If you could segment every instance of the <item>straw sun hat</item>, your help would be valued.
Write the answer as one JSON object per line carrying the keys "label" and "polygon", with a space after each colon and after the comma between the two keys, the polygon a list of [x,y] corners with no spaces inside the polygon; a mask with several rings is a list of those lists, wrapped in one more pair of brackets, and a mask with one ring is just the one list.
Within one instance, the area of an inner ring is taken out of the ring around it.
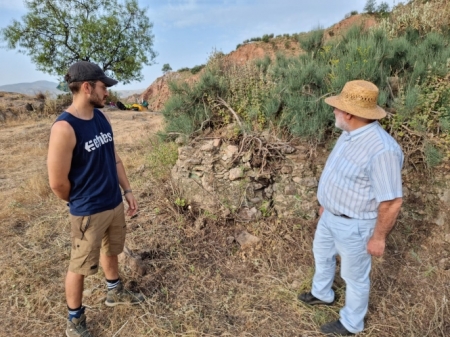
{"label": "straw sun hat", "polygon": [[353,80],[355,81],[350,81],[345,84],[340,94],[336,96],[332,96],[325,99],[325,103],[338,109],[359,117],[373,120],[380,119],[386,116],[386,112],[380,107],[377,104],[378,95],[379,91],[376,85],[370,82],[362,80]]}

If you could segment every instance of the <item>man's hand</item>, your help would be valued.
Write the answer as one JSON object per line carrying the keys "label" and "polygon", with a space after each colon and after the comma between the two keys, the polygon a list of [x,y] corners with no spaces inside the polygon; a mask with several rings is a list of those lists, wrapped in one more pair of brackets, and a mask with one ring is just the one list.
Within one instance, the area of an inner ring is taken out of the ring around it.
{"label": "man's hand", "polygon": [[374,232],[367,245],[367,252],[373,256],[380,257],[383,255],[385,249],[386,243],[386,239],[389,233],[392,229],[395,223],[395,221],[399,213],[402,202],[402,198],[397,198],[395,199],[381,202],[378,208],[378,214],[377,221],[375,227]]}
{"label": "man's hand", "polygon": [[386,244],[384,239],[376,239],[373,237],[371,237],[367,245],[367,252],[371,255],[376,257],[380,257],[383,255],[385,248],[385,246]]}
{"label": "man's hand", "polygon": [[319,214],[319,216],[320,218],[324,210],[324,207],[322,206],[320,206],[318,214]]}
{"label": "man's hand", "polygon": [[128,211],[127,209],[126,213],[128,216],[133,216],[137,213],[138,209],[137,201],[136,200],[132,192],[130,192],[125,194],[125,198],[129,206]]}

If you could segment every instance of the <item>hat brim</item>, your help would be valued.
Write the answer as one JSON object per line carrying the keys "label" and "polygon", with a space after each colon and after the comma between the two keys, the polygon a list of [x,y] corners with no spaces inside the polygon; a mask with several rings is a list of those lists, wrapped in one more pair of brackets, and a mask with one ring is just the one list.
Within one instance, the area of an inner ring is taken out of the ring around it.
{"label": "hat brim", "polygon": [[111,78],[105,76],[104,78],[98,79],[102,82],[108,87],[110,87],[115,85],[119,82],[118,81]]}
{"label": "hat brim", "polygon": [[373,108],[367,108],[359,107],[355,105],[344,102],[340,99],[339,95],[335,96],[332,96],[325,99],[325,103],[340,110],[344,111],[353,115],[364,118],[374,120],[383,119],[386,115],[386,111],[382,108],[377,105]]}

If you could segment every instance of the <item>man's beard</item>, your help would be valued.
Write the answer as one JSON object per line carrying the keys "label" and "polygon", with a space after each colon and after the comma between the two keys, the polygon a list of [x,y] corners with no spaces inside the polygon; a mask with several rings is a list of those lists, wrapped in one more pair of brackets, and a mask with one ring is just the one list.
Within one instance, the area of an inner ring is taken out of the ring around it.
{"label": "man's beard", "polygon": [[335,123],[335,127],[344,131],[348,131],[348,123],[342,118],[337,119],[336,117]]}
{"label": "man's beard", "polygon": [[89,102],[94,108],[103,108],[104,106],[103,100],[101,99],[97,93],[92,93]]}

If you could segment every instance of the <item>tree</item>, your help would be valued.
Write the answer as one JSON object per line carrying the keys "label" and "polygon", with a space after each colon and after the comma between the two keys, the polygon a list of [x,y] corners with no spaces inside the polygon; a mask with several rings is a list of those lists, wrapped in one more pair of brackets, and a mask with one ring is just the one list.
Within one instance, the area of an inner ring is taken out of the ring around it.
{"label": "tree", "polygon": [[364,11],[370,14],[374,13],[376,10],[376,1],[374,0],[367,0],[366,4],[364,8]]}
{"label": "tree", "polygon": [[167,63],[163,65],[162,70],[162,71],[164,74],[170,71],[172,71],[172,70],[171,66]]}
{"label": "tree", "polygon": [[10,25],[0,31],[0,38],[6,41],[9,49],[17,49],[21,52],[31,57],[32,62],[36,64],[38,70],[54,75],[64,76],[70,64],[82,60],[97,63],[108,75],[124,83],[143,79],[142,71],[143,65],[152,65],[157,54],[152,48],[154,40],[152,33],[153,26],[146,14],[146,9],[140,9],[136,0],[126,0],[120,3],[116,0],[24,0],[29,13],[23,17],[21,22],[16,20]]}
{"label": "tree", "polygon": [[385,14],[389,12],[390,8],[388,3],[384,2],[381,2],[378,7],[377,10],[377,12],[381,14]]}

